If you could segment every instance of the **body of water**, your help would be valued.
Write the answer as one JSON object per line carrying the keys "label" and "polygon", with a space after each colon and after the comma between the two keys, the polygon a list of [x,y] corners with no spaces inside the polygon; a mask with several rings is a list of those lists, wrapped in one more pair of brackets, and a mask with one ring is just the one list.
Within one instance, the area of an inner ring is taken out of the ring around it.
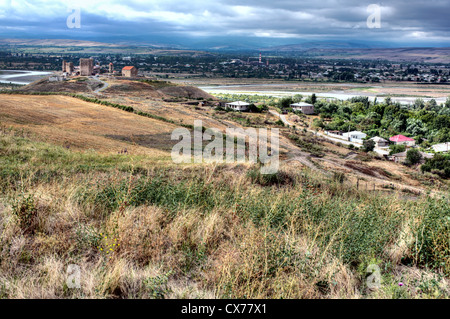
{"label": "body of water", "polygon": [[52,72],[35,71],[17,70],[0,70],[0,83],[15,84],[22,85],[26,85],[40,79],[41,78],[52,74]]}
{"label": "body of water", "polygon": [[[346,100],[355,97],[367,97],[372,101],[376,99],[380,102],[384,101],[384,97],[373,94],[366,94],[350,93],[343,91],[336,91],[331,89],[329,92],[321,92],[317,93],[312,91],[276,90],[266,89],[274,84],[251,84],[249,85],[232,85],[210,86],[199,86],[199,88],[210,94],[239,94],[252,95],[271,96],[280,98],[300,94],[304,96],[308,96],[315,93],[317,97],[342,100]],[[403,97],[391,97],[391,100],[397,102],[404,104],[412,104],[418,98],[413,96],[409,97],[405,96]],[[438,104],[445,103],[446,99],[447,98],[441,97],[435,99]],[[423,98],[424,101],[428,101],[432,98]],[[259,86],[261,90],[258,89]]]}

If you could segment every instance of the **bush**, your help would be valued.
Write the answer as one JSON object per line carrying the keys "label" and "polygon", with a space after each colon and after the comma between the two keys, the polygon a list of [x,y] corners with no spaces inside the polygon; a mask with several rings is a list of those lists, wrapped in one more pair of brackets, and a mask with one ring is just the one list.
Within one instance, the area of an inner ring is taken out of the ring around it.
{"label": "bush", "polygon": [[437,154],[431,159],[427,159],[424,165],[421,166],[421,171],[424,172],[431,172],[436,173],[441,177],[446,179],[450,179],[450,155],[447,155]]}
{"label": "bush", "polygon": [[400,153],[405,151],[407,146],[403,145],[394,144],[389,146],[390,150],[391,150],[389,154],[391,155],[394,154]]}
{"label": "bush", "polygon": [[421,159],[422,161],[422,156],[418,149],[411,149],[407,151],[405,164],[410,165],[414,165],[420,163]]}
{"label": "bush", "polygon": [[370,140],[364,140],[363,143],[363,148],[362,148],[364,152],[369,152],[373,151],[375,147],[375,143],[374,141],[369,139]]}
{"label": "bush", "polygon": [[344,173],[340,172],[334,172],[333,176],[333,180],[338,183],[342,184],[345,180],[346,178]]}
{"label": "bush", "polygon": [[37,222],[37,209],[35,200],[33,196],[29,194],[29,196],[20,196],[12,206],[14,215],[16,215],[19,221],[20,228],[26,233],[34,233]]}
{"label": "bush", "polygon": [[247,175],[250,179],[252,183],[258,184],[262,186],[266,186],[279,185],[277,186],[286,185],[290,185],[294,184],[294,178],[287,173],[282,171],[278,171],[277,173],[271,174],[261,174],[260,168],[255,168],[248,171]]}
{"label": "bush", "polygon": [[280,119],[276,121],[275,124],[281,126],[285,126],[284,122]]}

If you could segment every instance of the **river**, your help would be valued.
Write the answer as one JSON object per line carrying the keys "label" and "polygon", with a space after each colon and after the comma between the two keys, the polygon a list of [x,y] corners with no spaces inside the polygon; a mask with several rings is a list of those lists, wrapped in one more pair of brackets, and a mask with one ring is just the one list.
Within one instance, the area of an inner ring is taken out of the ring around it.
{"label": "river", "polygon": [[53,73],[51,72],[35,71],[17,70],[0,70],[0,83],[26,85],[42,78]]}
{"label": "river", "polygon": [[[248,85],[229,85],[207,86],[197,86],[201,89],[210,94],[236,94],[255,95],[279,97],[285,97],[300,94],[304,96],[308,96],[315,92],[317,97],[344,100],[354,97],[367,97],[372,101],[376,99],[380,102],[384,101],[384,97],[376,94],[359,93],[348,92],[340,90],[334,90],[330,84],[330,90],[327,92],[299,91],[291,90],[282,90],[278,89],[270,90],[270,86],[281,86],[278,84],[250,84]],[[390,100],[404,104],[412,104],[419,97],[413,96],[404,96],[400,97],[392,97]],[[445,97],[436,97],[435,99],[438,104],[445,103],[446,99]],[[423,98],[424,101],[428,101],[432,98]],[[342,86],[344,85],[340,84],[338,85]]]}

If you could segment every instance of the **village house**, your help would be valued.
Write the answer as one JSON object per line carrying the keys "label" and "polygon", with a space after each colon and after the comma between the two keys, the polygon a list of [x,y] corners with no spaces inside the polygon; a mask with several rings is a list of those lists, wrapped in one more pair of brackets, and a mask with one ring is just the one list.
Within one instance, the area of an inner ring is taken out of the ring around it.
{"label": "village house", "polygon": [[291,108],[295,111],[299,111],[303,113],[304,114],[311,115],[309,114],[314,114],[314,105],[302,102],[298,102],[300,103],[295,103],[290,105]]}
{"label": "village house", "polygon": [[[390,159],[395,162],[398,163],[404,163],[406,159],[407,155],[407,151],[405,151],[403,152],[394,154],[390,156]],[[418,152],[421,154],[422,158],[421,163],[422,163],[427,159],[433,158],[433,155],[426,153],[422,152]]]}
{"label": "village house", "polygon": [[433,150],[437,153],[444,152],[449,152],[450,146],[450,142],[446,142],[446,143],[437,144],[432,146]]}
{"label": "village house", "polygon": [[250,104],[245,102],[239,101],[235,101],[237,102],[233,102],[225,104],[225,107],[230,108],[237,111],[248,111],[249,109]]}
{"label": "village house", "polygon": [[389,145],[389,141],[380,137],[377,136],[372,138],[369,140],[373,140],[375,143],[375,147],[379,148],[384,147],[388,147]]}
{"label": "village house", "polygon": [[411,138],[401,135],[398,135],[391,137],[389,140],[395,144],[398,145],[414,146],[415,144],[415,140]]}
{"label": "village house", "polygon": [[351,131],[353,132],[344,133],[342,134],[343,138],[344,138],[351,142],[363,143],[363,139],[367,137],[368,136],[364,133],[359,131]]}
{"label": "village house", "polygon": [[136,67],[132,66],[125,66],[122,70],[122,76],[127,77],[136,77],[138,74],[138,69]]}

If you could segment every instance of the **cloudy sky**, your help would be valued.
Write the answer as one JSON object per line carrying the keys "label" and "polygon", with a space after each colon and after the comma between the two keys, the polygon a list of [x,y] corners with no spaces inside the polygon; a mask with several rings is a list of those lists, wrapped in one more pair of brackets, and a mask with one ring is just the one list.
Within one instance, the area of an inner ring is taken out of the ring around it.
{"label": "cloudy sky", "polygon": [[[244,46],[267,46],[308,42],[341,42],[390,47],[397,46],[450,46],[450,0],[399,0],[380,2],[361,0],[240,0],[73,0],[69,1],[43,0],[0,0],[0,38],[59,38],[93,40],[107,42],[124,42],[135,41],[152,44],[175,44],[194,47],[232,44]],[[375,10],[367,10],[370,4],[376,4],[380,7],[381,28],[368,28],[367,19]],[[68,28],[67,19],[73,11],[69,9],[80,7],[81,28]]]}

